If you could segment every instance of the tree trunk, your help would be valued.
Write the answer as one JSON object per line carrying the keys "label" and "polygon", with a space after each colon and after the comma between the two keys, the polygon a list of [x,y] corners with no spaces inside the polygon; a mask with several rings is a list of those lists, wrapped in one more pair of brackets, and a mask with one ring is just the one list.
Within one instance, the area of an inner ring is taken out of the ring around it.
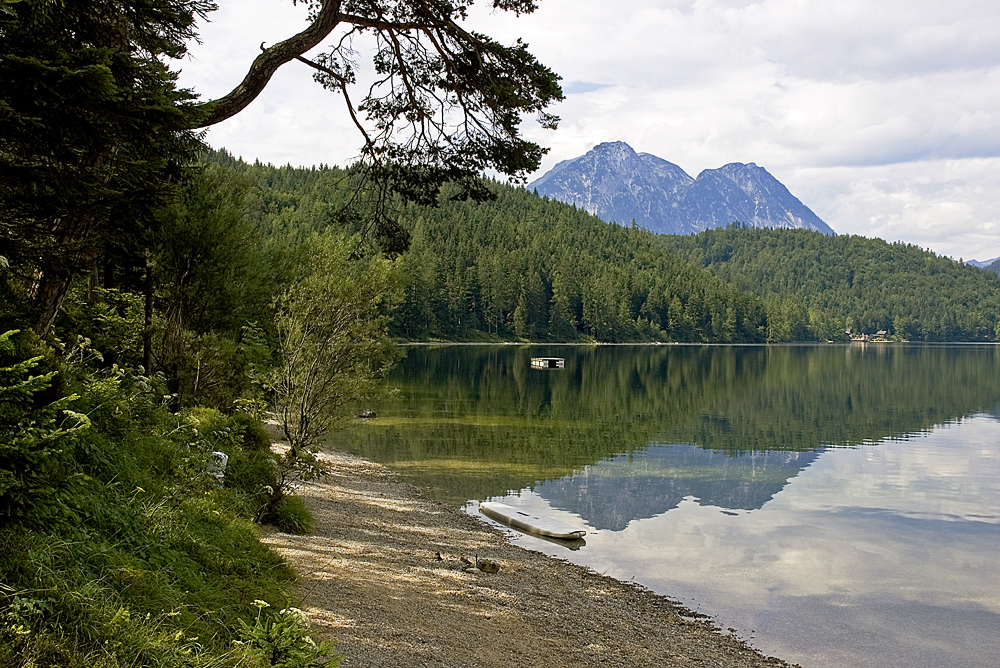
{"label": "tree trunk", "polygon": [[73,278],[71,272],[65,270],[57,271],[51,269],[41,273],[35,289],[34,303],[37,314],[34,329],[35,333],[40,337],[46,336],[51,329],[72,284]]}
{"label": "tree trunk", "polygon": [[[34,330],[39,337],[45,337],[52,327],[75,277],[83,273],[87,268],[95,266],[98,249],[88,242],[95,228],[93,217],[88,214],[58,218],[53,222],[51,234],[61,252],[46,258],[40,263],[35,275],[35,282],[30,293],[36,315]],[[111,150],[108,154],[112,155],[117,151]],[[102,161],[94,161],[99,165]]]}
{"label": "tree trunk", "polygon": [[102,287],[100,270],[96,259],[91,265],[91,269],[88,278],[86,298],[88,304],[95,305],[101,301],[101,296],[98,290]]}

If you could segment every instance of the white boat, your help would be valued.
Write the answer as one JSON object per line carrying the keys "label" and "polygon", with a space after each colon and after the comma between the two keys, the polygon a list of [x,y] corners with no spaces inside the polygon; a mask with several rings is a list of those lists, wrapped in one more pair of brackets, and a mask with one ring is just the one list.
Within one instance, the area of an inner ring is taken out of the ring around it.
{"label": "white boat", "polygon": [[572,526],[551,518],[535,516],[508,505],[496,502],[481,502],[479,506],[480,512],[497,521],[525,532],[537,535],[566,540],[577,540],[586,535],[586,531]]}

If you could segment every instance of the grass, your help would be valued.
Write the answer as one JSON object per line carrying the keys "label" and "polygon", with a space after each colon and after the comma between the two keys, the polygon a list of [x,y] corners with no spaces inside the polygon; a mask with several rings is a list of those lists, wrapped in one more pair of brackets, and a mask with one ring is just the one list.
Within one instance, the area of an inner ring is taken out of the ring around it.
{"label": "grass", "polygon": [[[0,480],[18,483],[0,489],[15,497],[18,514],[0,513],[0,666],[115,668],[139,666],[189,666],[193,668],[318,665],[336,663],[310,654],[307,623],[284,613],[291,605],[295,574],[260,541],[255,518],[274,478],[272,455],[261,447],[261,429],[245,415],[230,416],[204,409],[174,415],[162,405],[165,392],[156,379],[133,377],[117,370],[102,374],[88,372],[64,373],[58,384],[27,397],[1,391],[15,382],[0,375],[0,416],[8,427],[0,430],[0,453],[39,452],[25,436],[57,444],[26,460],[52,474],[35,477],[10,469],[13,458],[0,459]],[[71,410],[87,417],[87,428],[70,433],[60,432],[59,422],[36,419],[38,401],[57,388],[62,395],[77,394]],[[227,451],[234,466],[224,488],[204,470],[210,451]],[[272,664],[269,642],[297,643],[302,651]],[[297,510],[294,497],[284,502],[298,527],[307,530],[309,517]]]}
{"label": "grass", "polygon": [[299,535],[307,535],[313,533],[315,529],[315,519],[311,511],[306,507],[303,499],[298,496],[287,496],[274,508],[274,524],[283,532]]}

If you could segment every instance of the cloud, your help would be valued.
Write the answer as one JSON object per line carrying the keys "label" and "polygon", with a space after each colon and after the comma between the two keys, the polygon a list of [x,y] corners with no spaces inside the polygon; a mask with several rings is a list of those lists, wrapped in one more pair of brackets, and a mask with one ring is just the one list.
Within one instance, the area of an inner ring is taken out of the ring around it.
{"label": "cloud", "polygon": [[998,254],[1000,234],[1000,157],[954,160],[935,160],[863,167],[809,168],[778,172],[776,176],[840,234],[853,234],[915,244],[955,258],[992,258]]}
{"label": "cloud", "polygon": [[[490,3],[475,4],[468,24],[506,44],[523,37],[534,54],[563,77],[567,99],[552,110],[563,118],[558,132],[545,131],[527,119],[524,134],[550,148],[543,171],[604,141],[618,140],[676,163],[692,174],[731,162],[756,162],[769,170],[837,230],[873,235],[900,234],[904,240],[957,256],[1000,254],[995,201],[1000,201],[1000,185],[982,167],[1000,156],[1000,13],[982,1],[858,0],[818,3],[807,0],[635,0],[614,11],[602,0],[542,0],[536,13],[519,17],[490,9]],[[237,118],[211,130],[208,141],[251,159],[294,164],[345,163],[356,154],[360,139],[336,98],[314,84],[306,67],[291,65],[281,70],[263,96]],[[183,62],[182,82],[209,96],[223,94],[238,82],[263,42],[271,44],[302,29],[305,11],[285,0],[223,0],[213,22],[202,31],[205,44],[192,49],[196,60]],[[890,194],[881,185],[894,180],[900,190]]]}
{"label": "cloud", "polygon": [[603,84],[580,81],[575,81],[562,86],[564,94],[568,95],[581,94],[592,92],[599,90],[608,86],[608,84]]}

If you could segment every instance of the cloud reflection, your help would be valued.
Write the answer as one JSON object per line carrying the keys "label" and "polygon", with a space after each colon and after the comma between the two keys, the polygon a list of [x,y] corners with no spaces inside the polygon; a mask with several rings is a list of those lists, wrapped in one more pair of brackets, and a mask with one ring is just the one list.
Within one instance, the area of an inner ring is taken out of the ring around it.
{"label": "cloud reflection", "polygon": [[[936,428],[927,434],[858,448],[831,449],[822,453],[759,509],[727,514],[726,509],[689,496],[665,513],[632,521],[622,531],[601,530],[587,537],[588,547],[573,555],[560,555],[626,581],[630,578],[715,616],[723,627],[734,626],[766,652],[814,666],[898,665],[917,666],[983,666],[1000,656],[1000,579],[995,564],[1000,548],[1000,424],[984,415]],[[525,490],[514,501],[536,513],[572,518],[571,514],[554,510],[540,494]]]}

